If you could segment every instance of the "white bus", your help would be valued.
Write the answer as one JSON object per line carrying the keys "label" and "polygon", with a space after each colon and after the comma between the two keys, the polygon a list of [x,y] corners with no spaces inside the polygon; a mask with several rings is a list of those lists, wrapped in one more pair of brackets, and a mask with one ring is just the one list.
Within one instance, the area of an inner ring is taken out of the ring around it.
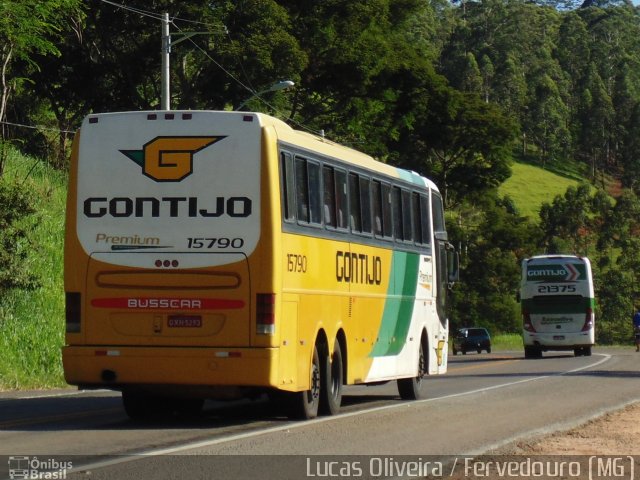
{"label": "white bus", "polygon": [[576,356],[590,356],[592,347],[595,343],[595,330],[594,313],[595,297],[590,262],[588,258],[571,255],[542,255],[522,260],[522,277],[520,294],[523,324],[523,338],[525,358],[540,358],[543,351],[554,350],[573,350]]}

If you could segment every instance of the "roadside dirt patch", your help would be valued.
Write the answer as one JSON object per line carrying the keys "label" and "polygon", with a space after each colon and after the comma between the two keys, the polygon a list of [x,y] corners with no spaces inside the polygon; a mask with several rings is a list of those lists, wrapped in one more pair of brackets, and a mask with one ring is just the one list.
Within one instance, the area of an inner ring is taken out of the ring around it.
{"label": "roadside dirt patch", "polygon": [[581,426],[565,432],[557,432],[541,438],[518,442],[504,454],[526,455],[640,455],[640,443],[636,440],[640,439],[640,402],[588,422]]}
{"label": "roadside dirt patch", "polygon": [[640,403],[636,403],[614,412],[602,416],[573,429],[527,440],[517,442],[476,458],[470,463],[458,464],[454,474],[448,477],[452,480],[495,480],[509,478],[534,478],[546,480],[585,480],[621,478],[632,479],[636,478],[640,469],[640,445],[637,441],[640,437]]}

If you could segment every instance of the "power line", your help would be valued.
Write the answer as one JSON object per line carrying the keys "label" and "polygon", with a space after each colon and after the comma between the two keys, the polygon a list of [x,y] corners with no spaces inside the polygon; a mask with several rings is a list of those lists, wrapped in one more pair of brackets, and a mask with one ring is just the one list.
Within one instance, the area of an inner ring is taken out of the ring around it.
{"label": "power line", "polygon": [[[191,38],[187,38],[194,46],[219,68],[233,80],[252,94],[255,91],[246,85],[223,66],[218,62],[205,50],[199,45]],[[182,31],[177,25],[174,25],[180,33],[187,33]]]}
{"label": "power line", "polygon": [[0,124],[8,125],[17,127],[26,128],[37,130],[43,130],[52,131],[60,133],[75,133],[75,131],[69,130],[62,130],[52,127],[48,127],[40,125],[29,125],[16,123],[5,121],[1,121]]}
{"label": "power line", "polygon": [[127,6],[123,4],[119,4],[109,0],[101,0],[102,2],[115,7],[118,8],[136,13],[140,15],[156,19],[157,20],[162,20],[162,15],[158,14],[154,12],[143,10]]}
{"label": "power line", "polygon": [[[170,22],[180,33],[184,35],[184,39],[190,41],[196,49],[197,49],[234,81],[250,93],[255,95],[255,90],[244,83],[217,61],[205,50],[199,45],[184,31],[175,23],[176,20],[189,23],[207,25],[206,23],[177,17],[171,17]],[[138,9],[121,4],[118,4],[110,0],[101,0],[102,2],[110,5],[119,8],[143,15],[157,20],[164,21],[164,15],[150,11]],[[306,131],[318,136],[318,132],[311,129],[287,116],[286,120]],[[260,96],[255,96],[262,102],[274,111],[279,110]],[[227,35],[230,42],[232,41],[227,28],[223,24],[223,30]],[[243,66],[241,62],[241,68],[243,71],[244,75],[248,77]],[[321,132],[322,139],[326,138]]]}
{"label": "power line", "polygon": [[[152,18],[158,20],[163,20],[163,15],[152,11],[140,9],[121,4],[116,3],[110,0],[101,0],[103,3],[144,16]],[[188,19],[177,17],[171,17],[170,22],[171,20],[172,25],[174,21],[178,21],[188,23],[199,25],[210,25],[204,22]],[[222,26],[221,30],[226,31],[226,26]]]}

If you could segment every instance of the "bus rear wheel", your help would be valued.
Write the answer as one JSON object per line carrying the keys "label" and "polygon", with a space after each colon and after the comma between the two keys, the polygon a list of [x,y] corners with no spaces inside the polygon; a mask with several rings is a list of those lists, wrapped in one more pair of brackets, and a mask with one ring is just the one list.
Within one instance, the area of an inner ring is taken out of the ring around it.
{"label": "bus rear wheel", "polygon": [[327,352],[321,360],[321,378],[320,403],[319,408],[321,414],[330,415],[336,415],[339,411],[342,397],[343,369],[342,355],[340,343],[336,341],[334,346],[333,353],[330,357]]}
{"label": "bus rear wheel", "polygon": [[402,400],[417,400],[421,398],[421,389],[423,381],[422,382],[423,377],[426,373],[426,364],[424,347],[422,342],[420,342],[420,346],[418,358],[418,373],[416,377],[398,379],[397,382],[398,391]]}
{"label": "bus rear wheel", "polygon": [[579,356],[591,356],[592,352],[592,350],[590,346],[585,346],[587,347],[578,347],[574,349],[574,354],[576,357]]}
{"label": "bus rear wheel", "polygon": [[317,346],[314,346],[313,356],[310,371],[310,389],[302,392],[293,392],[289,394],[290,405],[289,406],[289,417],[296,419],[310,419],[315,418],[318,414],[322,384],[321,375],[321,366]]}
{"label": "bus rear wheel", "polygon": [[525,359],[537,359],[542,358],[542,352],[541,348],[533,346],[525,346],[524,349]]}

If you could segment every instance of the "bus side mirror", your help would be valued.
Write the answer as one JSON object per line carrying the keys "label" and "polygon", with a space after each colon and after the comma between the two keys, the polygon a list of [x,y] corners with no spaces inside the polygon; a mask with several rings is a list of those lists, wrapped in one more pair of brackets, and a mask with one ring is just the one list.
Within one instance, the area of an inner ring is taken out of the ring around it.
{"label": "bus side mirror", "polygon": [[459,254],[455,250],[451,244],[447,244],[447,261],[448,279],[449,287],[453,287],[453,284],[459,281]]}

